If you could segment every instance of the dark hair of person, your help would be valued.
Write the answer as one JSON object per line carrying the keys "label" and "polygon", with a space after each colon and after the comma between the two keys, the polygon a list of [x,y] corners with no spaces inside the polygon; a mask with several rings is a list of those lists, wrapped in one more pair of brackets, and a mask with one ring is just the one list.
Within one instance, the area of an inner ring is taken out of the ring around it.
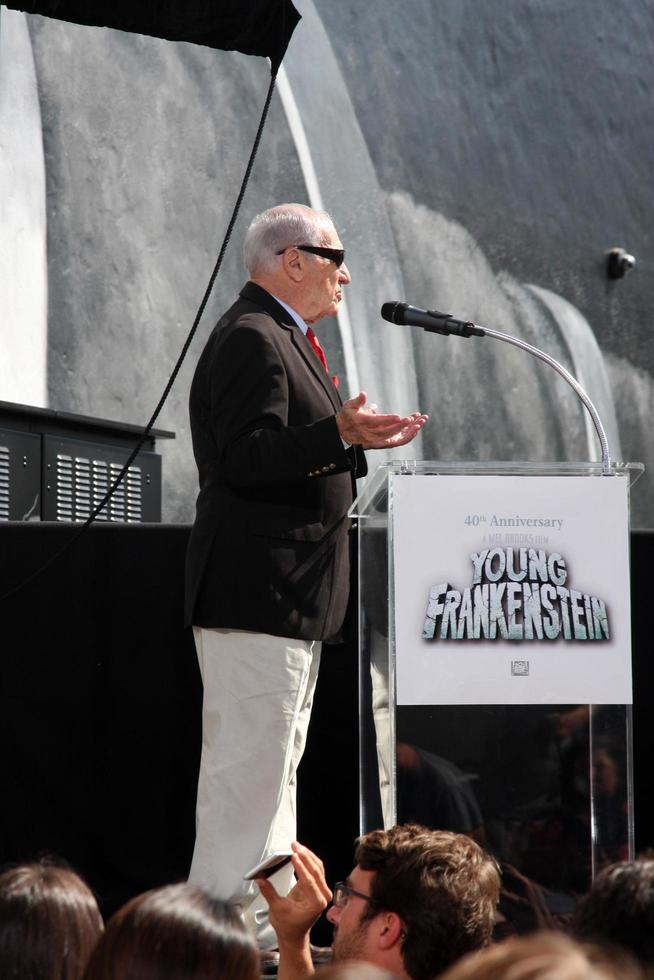
{"label": "dark hair of person", "polygon": [[626,953],[619,951],[610,951],[588,944],[581,944],[558,931],[534,933],[528,936],[514,937],[462,958],[448,969],[438,980],[547,980],[643,980],[643,975],[637,963]]}
{"label": "dark hair of person", "polygon": [[46,860],[11,868],[0,874],[0,977],[24,980],[79,980],[102,930],[102,921],[94,895],[76,873],[65,867]]}
{"label": "dark hair of person", "polygon": [[571,921],[571,932],[578,938],[602,944],[612,944],[629,950],[639,961],[650,976],[654,977],[654,859],[649,857],[631,861],[620,862],[604,869],[598,873],[587,895],[579,903]]}
{"label": "dark hair of person", "polygon": [[164,887],[145,893],[131,900],[110,919],[84,974],[84,980],[217,980],[259,980],[259,957],[256,945],[237,914],[227,903],[211,897],[201,888],[184,883]]}
{"label": "dark hair of person", "polygon": [[373,873],[370,892],[375,904],[368,904],[363,921],[378,914],[380,907],[396,913],[403,921],[406,934],[402,948],[403,967],[413,980],[429,980],[467,952],[483,947],[490,941],[499,894],[500,880],[497,864],[477,843],[467,836],[447,831],[430,830],[416,825],[400,825],[389,829],[372,831],[357,840],[355,859],[358,866]]}

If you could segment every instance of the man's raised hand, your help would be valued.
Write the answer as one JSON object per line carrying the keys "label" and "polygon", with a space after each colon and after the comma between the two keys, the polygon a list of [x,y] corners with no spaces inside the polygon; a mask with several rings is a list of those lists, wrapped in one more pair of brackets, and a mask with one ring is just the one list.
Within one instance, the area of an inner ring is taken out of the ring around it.
{"label": "man's raised hand", "polygon": [[382,449],[399,447],[412,441],[427,421],[428,416],[417,412],[405,417],[394,414],[379,414],[374,407],[365,408],[366,392],[361,392],[356,396],[345,402],[341,410],[336,416],[337,426],[342,439],[346,442],[355,445],[359,445],[364,449]]}
{"label": "man's raised hand", "polygon": [[281,951],[285,943],[300,944],[307,938],[311,927],[330,902],[332,894],[326,883],[323,863],[312,851],[295,841],[292,846],[293,852],[292,861],[297,882],[288,895],[284,897],[279,895],[271,882],[266,879],[255,879],[261,893],[268,903],[270,921],[277,935]]}

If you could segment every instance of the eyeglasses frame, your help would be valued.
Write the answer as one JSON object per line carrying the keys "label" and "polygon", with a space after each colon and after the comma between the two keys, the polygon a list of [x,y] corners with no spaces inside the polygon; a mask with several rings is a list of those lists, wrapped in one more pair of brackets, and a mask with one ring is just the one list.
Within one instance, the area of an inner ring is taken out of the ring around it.
{"label": "eyeglasses frame", "polygon": [[352,888],[342,881],[335,883],[333,887],[333,904],[338,908],[343,908],[348,902],[341,902],[336,900],[336,895],[340,892],[349,898],[350,896],[359,897],[367,902],[380,908],[384,908],[381,903],[370,896],[362,893]]}
{"label": "eyeglasses frame", "polygon": [[[358,897],[370,904],[376,907],[381,911],[385,910],[391,912],[392,910],[370,896],[360,892],[347,885],[345,882],[341,881],[335,883],[333,887],[333,907],[340,909],[344,908],[347,902],[338,901],[336,897],[338,893],[345,894],[348,898],[351,896]],[[400,933],[402,940],[405,940],[407,935],[407,929],[403,926]]]}

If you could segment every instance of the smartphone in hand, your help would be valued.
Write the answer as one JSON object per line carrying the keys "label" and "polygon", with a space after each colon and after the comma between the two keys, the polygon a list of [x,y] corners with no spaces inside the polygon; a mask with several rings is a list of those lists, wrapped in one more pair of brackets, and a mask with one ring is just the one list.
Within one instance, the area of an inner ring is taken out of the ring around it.
{"label": "smartphone in hand", "polygon": [[244,875],[244,880],[252,880],[258,878],[269,878],[284,866],[290,862],[292,855],[292,851],[283,851],[279,852],[275,852],[267,857]]}

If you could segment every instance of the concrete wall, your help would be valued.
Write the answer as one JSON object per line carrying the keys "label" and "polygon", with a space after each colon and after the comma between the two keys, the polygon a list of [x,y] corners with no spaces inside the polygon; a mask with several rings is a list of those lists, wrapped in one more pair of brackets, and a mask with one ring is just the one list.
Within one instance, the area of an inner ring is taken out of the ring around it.
{"label": "concrete wall", "polygon": [[47,399],[47,284],[45,171],[40,109],[34,63],[25,14],[3,10],[0,17],[0,399],[44,407]]}
{"label": "concrete wall", "polygon": [[[49,399],[52,407],[137,423],[147,421],[169,376],[195,314],[218,253],[253,140],[269,77],[263,60],[34,17],[30,21],[41,96],[47,168],[49,284]],[[186,406],[193,366],[220,310],[229,305],[244,279],[239,247],[248,213],[265,208],[272,199],[303,196],[303,184],[279,103],[272,110],[263,150],[241,220],[199,334],[157,425],[177,431],[176,442],[160,445],[165,455],[164,518],[170,520],[192,520],[197,478],[191,452]]]}
{"label": "concrete wall", "polygon": [[[650,187],[654,148],[650,101],[654,70],[654,10],[643,0],[598,6],[590,0],[500,3],[459,0],[358,3],[354,0],[298,0],[303,17],[288,50],[283,104],[276,95],[263,144],[225,266],[195,343],[159,424],[177,430],[178,440],[164,451],[166,519],[191,520],[196,483],[184,406],[194,362],[218,312],[230,303],[244,276],[239,255],[243,232],[251,214],[279,200],[322,200],[339,225],[355,280],[348,291],[349,323],[324,323],[320,334],[336,370],[388,408],[422,408],[433,416],[418,451],[425,457],[572,459],[597,455],[582,410],[552,372],[503,345],[439,338],[382,323],[377,310],[386,298],[450,310],[542,346],[584,378],[612,436],[615,455],[648,462],[651,472],[633,491],[635,524],[654,525],[654,452],[648,430],[653,394],[654,357],[649,322],[654,245]],[[264,100],[269,71],[260,59],[30,17],[29,27],[36,65],[46,160],[48,236],[48,393],[51,406],[138,423],[149,418],[194,315],[226,227]],[[622,244],[638,258],[637,269],[622,281],[608,282],[603,269],[605,250]]]}

